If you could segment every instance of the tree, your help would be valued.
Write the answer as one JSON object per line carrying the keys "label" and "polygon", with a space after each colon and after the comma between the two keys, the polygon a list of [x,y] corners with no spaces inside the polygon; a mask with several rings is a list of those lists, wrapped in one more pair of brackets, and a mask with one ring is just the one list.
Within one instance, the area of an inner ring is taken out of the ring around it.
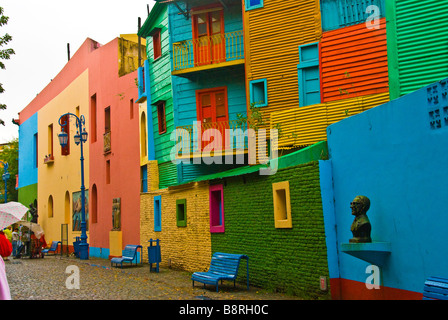
{"label": "tree", "polygon": [[[18,173],[18,139],[16,138],[11,141],[5,144],[4,147],[0,153],[0,160],[3,162],[8,163],[8,170],[10,177],[7,182],[7,193],[8,201],[18,201],[18,191],[16,188],[16,176]],[[0,203],[4,203],[4,181],[0,179],[0,193],[2,194],[0,197]],[[0,162],[0,178],[4,172],[4,167]]]}
{"label": "tree", "polygon": [[[12,39],[12,37],[7,33],[2,37],[0,37],[0,67],[1,69],[5,69],[5,65],[4,64],[1,60],[9,60],[11,55],[15,54],[14,50],[10,48],[3,49],[3,47],[9,43]],[[8,23],[9,17],[3,15],[4,10],[1,6],[0,9],[0,28]],[[0,110],[4,110],[8,107],[4,104],[0,103]],[[0,82],[0,93],[3,93],[4,91],[3,85]],[[0,118],[0,124],[4,126],[5,125],[4,121]]]}

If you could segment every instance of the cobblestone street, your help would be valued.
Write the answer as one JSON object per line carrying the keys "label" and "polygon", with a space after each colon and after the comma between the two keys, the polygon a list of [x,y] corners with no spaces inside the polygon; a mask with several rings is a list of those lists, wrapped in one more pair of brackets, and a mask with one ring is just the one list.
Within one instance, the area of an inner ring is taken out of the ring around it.
{"label": "cobblestone street", "polygon": [[[145,264],[137,266],[132,266],[127,265],[122,268],[110,268],[110,260],[95,258],[87,260],[81,260],[71,257],[47,256],[43,259],[10,259],[5,262],[12,300],[202,300],[206,299],[219,300],[295,300],[299,298],[276,293],[271,293],[251,286],[249,292],[243,284],[237,284],[235,289],[231,281],[224,281],[218,293],[209,285],[205,290],[202,284],[196,283],[194,289],[190,279],[191,275],[187,272],[161,268],[159,273],[149,272],[149,265]],[[72,273],[68,267],[73,265],[79,267],[79,289],[67,289],[66,282]]]}

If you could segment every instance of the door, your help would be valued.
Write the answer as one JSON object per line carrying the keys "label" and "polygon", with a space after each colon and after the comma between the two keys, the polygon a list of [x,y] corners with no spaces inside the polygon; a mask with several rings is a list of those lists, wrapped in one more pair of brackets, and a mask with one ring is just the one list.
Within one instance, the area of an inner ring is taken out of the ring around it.
{"label": "door", "polygon": [[216,10],[218,11],[206,12],[193,15],[193,29],[194,65],[197,66],[205,65],[213,63],[217,63],[225,61],[225,48],[224,29],[223,10]]}
{"label": "door", "polygon": [[[213,146],[215,150],[223,150],[223,146],[229,145],[225,138],[225,130],[229,128],[228,122],[227,93],[226,88],[218,88],[210,90],[201,90],[197,92],[198,120],[201,124],[202,138],[203,136],[202,149],[213,141],[212,147]],[[221,139],[217,139],[217,133],[207,129],[214,129],[220,132]]]}

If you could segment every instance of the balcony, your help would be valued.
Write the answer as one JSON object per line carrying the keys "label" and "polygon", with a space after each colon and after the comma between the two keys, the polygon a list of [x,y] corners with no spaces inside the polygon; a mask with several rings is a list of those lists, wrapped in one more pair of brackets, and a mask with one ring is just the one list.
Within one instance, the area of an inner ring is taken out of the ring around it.
{"label": "balcony", "polygon": [[244,64],[244,42],[243,31],[238,31],[210,36],[202,36],[196,39],[189,40],[178,42],[173,44],[173,70],[172,74],[181,76],[194,72],[217,68],[234,66]]}
{"label": "balcony", "polygon": [[210,152],[210,156],[214,156],[217,151],[223,156],[232,154],[233,155],[247,153],[249,134],[247,122],[239,120],[233,120],[231,121],[221,121],[204,123],[196,122],[192,125],[177,127],[178,137],[182,138],[182,150],[176,154],[176,159],[198,157],[204,156],[203,151]]}

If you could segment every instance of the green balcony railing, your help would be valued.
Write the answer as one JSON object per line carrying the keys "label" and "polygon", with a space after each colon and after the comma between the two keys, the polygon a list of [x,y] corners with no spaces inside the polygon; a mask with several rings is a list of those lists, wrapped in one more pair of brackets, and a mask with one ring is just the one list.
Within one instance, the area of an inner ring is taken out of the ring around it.
{"label": "green balcony railing", "polygon": [[189,40],[178,42],[173,44],[173,67],[175,71],[201,66],[214,64],[244,59],[244,44],[243,31],[236,31],[223,34],[208,36],[203,36],[196,39]]}

